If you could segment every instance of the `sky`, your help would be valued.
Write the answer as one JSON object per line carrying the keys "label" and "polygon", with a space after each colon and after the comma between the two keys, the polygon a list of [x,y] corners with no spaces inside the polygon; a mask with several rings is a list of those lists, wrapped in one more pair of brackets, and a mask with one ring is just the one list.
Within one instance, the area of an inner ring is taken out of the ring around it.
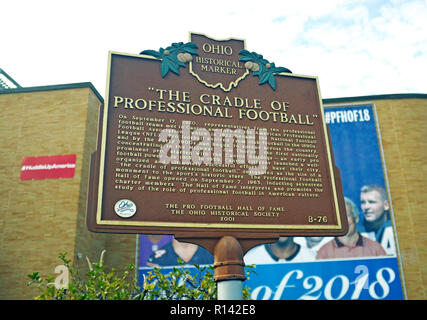
{"label": "sky", "polygon": [[3,0],[1,6],[0,67],[23,87],[52,85],[83,82],[91,82],[101,95],[105,97],[108,51],[139,54],[142,50],[164,48],[175,42],[189,42],[189,32],[197,32],[219,40],[230,38],[244,39],[247,50],[257,52],[276,65],[289,68],[294,74],[318,76],[322,98],[329,98],[398,93],[427,93],[427,0],[300,0],[264,1],[216,0],[207,1],[179,0],[172,1],[92,0],[55,1],[41,0]]}

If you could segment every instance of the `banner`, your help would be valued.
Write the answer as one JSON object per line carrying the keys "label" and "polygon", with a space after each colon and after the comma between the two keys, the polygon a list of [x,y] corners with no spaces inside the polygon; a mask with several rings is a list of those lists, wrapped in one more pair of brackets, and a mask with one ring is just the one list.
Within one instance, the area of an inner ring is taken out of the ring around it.
{"label": "banner", "polygon": [[357,300],[374,300],[382,299],[399,300],[403,298],[396,259],[391,257],[383,258],[355,259],[299,263],[269,264],[258,265],[255,270],[257,274],[244,283],[251,288],[251,298],[255,300]]}
{"label": "banner", "polygon": [[76,154],[71,154],[69,155],[39,156],[35,157],[24,157],[22,162],[21,169],[20,180],[27,180],[50,179],[69,178],[73,178],[75,173],[76,161]]}
{"label": "banner", "polygon": [[[246,265],[255,265],[256,274],[245,281],[244,285],[250,287],[252,299],[259,300],[372,300],[386,299],[399,300],[405,296],[399,271],[399,263],[391,202],[381,144],[380,134],[374,104],[361,105],[325,106],[325,120],[329,126],[336,166],[340,169],[350,231],[344,236],[335,238],[329,237],[281,237],[276,243],[261,245],[250,250],[244,257]],[[140,239],[140,274],[147,272],[146,266],[157,265],[166,256],[173,260],[181,249],[172,238],[159,237],[166,243],[158,246],[144,235]],[[196,246],[191,249],[195,255],[200,256],[199,263],[211,264],[209,255],[203,255],[203,249]],[[151,254],[146,253],[151,250]]]}
{"label": "banner", "polygon": [[347,300],[358,299],[390,299],[395,300],[404,298],[399,270],[391,204],[390,200],[377,120],[374,105],[366,104],[325,107],[325,121],[329,125],[336,165],[340,169],[350,230],[346,236],[335,238],[308,237],[281,238],[277,243],[264,245],[250,250],[245,257],[246,264],[255,264],[257,274],[244,283],[252,289],[252,299],[280,300],[309,299]]}

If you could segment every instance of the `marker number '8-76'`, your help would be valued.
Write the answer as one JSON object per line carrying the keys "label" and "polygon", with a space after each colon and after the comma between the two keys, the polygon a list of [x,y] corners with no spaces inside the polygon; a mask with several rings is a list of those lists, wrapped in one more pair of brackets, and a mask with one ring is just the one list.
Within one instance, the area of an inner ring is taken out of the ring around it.
{"label": "marker number '8-76'", "polygon": [[328,220],[327,216],[308,216],[308,222],[311,223],[327,223],[328,221]]}

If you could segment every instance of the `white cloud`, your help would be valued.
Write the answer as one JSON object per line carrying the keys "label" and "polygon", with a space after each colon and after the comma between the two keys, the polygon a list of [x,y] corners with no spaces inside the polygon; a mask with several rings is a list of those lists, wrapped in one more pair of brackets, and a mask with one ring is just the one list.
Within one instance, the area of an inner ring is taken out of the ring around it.
{"label": "white cloud", "polygon": [[[314,70],[320,78],[323,95],[327,97],[404,92],[426,92],[427,88],[421,80],[427,68],[426,54],[427,50],[427,39],[426,24],[422,22],[427,13],[427,7],[425,3],[420,1],[393,4],[380,2],[381,6],[374,8],[366,6],[373,2],[348,2],[323,16],[308,21],[303,32],[294,41],[295,46],[292,50],[293,62],[297,67],[291,67],[296,71],[299,66],[305,73]],[[311,52],[311,60],[305,60],[300,57],[307,57],[306,51]]]}
{"label": "white cloud", "polygon": [[305,1],[213,1],[206,2],[189,0],[185,1],[144,2],[127,0],[118,1],[81,1],[65,2],[43,0],[35,1],[14,0],[2,5],[2,24],[9,27],[2,34],[2,49],[0,53],[0,66],[23,86],[45,85],[89,81],[104,95],[108,50],[137,53],[145,49],[157,49],[178,41],[187,41],[189,31],[200,32],[219,39],[232,37],[245,39],[248,50],[258,52],[277,65],[289,68],[296,73],[314,75],[319,77],[323,97],[331,97],[403,92],[427,92],[424,76],[427,70],[427,25],[424,21],[427,14],[427,2],[418,0],[404,1],[355,0]]}

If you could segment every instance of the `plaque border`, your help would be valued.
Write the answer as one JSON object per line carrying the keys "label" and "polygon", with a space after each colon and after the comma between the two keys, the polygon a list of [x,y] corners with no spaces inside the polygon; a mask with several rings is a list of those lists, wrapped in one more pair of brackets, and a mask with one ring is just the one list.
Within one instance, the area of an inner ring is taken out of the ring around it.
{"label": "plaque border", "polygon": [[314,76],[302,75],[287,73],[279,73],[278,76],[282,76],[315,80],[317,89],[317,95],[319,100],[326,150],[328,164],[333,197],[333,202],[335,206],[335,216],[337,220],[337,224],[331,225],[320,225],[316,224],[310,225],[298,225],[268,224],[258,225],[260,224],[225,224],[215,223],[181,222],[139,221],[102,220],[103,195],[104,175],[105,165],[107,132],[110,88],[111,68],[113,57],[115,55],[153,60],[160,60],[147,55],[123,53],[114,51],[109,51],[108,56],[107,78],[106,85],[106,96],[103,110],[102,123],[101,137],[97,137],[98,141],[101,138],[101,148],[99,156],[99,179],[95,182],[97,186],[96,225],[117,227],[121,226],[173,228],[184,230],[187,228],[193,229],[200,228],[206,231],[210,229],[229,231],[234,229],[238,232],[242,232],[250,230],[260,230],[267,230],[271,232],[286,229],[298,229],[302,230],[306,229],[315,232],[318,230],[341,230],[343,227],[340,214],[335,175],[334,166],[331,153],[331,147],[329,139],[327,126],[325,121],[324,108],[320,91],[318,77]]}

